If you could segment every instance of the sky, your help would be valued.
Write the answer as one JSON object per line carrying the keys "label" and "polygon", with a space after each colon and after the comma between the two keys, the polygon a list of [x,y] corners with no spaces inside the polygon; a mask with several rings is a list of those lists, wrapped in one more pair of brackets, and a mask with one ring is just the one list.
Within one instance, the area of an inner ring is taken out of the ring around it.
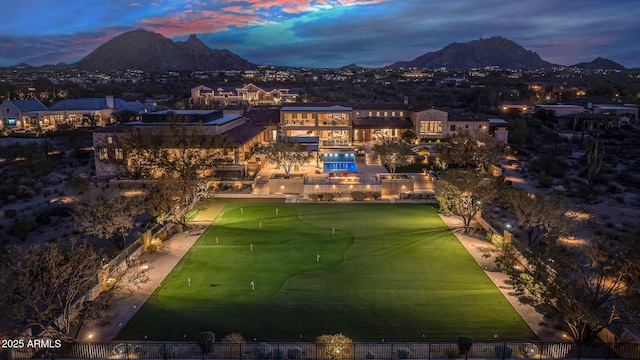
{"label": "sky", "polygon": [[615,61],[628,68],[640,67],[640,2],[636,0],[437,0],[142,0],[136,1],[114,0],[0,0],[0,67],[25,63],[36,66],[64,62],[71,64],[78,61],[102,44],[122,33],[139,28],[159,33],[175,41],[184,41],[192,33],[213,49],[227,49],[256,64],[283,66],[322,67],[339,67],[354,63],[368,68],[381,67],[403,60],[408,61],[428,52],[436,51],[453,42],[461,43],[494,36],[505,37],[538,54],[545,60],[559,65],[571,65],[601,57]]}

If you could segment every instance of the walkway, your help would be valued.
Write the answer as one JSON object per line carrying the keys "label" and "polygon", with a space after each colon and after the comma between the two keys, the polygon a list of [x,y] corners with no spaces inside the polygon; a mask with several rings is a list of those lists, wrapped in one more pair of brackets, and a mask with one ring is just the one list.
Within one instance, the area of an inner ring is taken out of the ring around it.
{"label": "walkway", "polygon": [[[141,263],[139,267],[132,267],[127,270],[121,282],[128,282],[135,277],[139,279],[135,285],[130,284],[117,289],[114,295],[113,317],[109,318],[110,324],[105,326],[84,327],[78,337],[78,341],[108,342],[114,340],[121,329],[135,314],[170,272],[188,251],[198,238],[201,232],[192,230],[175,234],[165,240],[161,248],[156,253],[145,253],[140,257]],[[190,223],[193,227],[204,229],[211,223],[208,222]]]}
{"label": "walkway", "polygon": [[[469,253],[484,270],[487,275],[537,336],[544,342],[560,342],[567,341],[568,337],[564,337],[562,332],[554,329],[553,324],[541,325],[545,324],[543,316],[535,310],[533,306],[522,304],[513,293],[514,288],[510,285],[508,276],[500,271],[495,264],[495,259],[498,252],[497,248],[487,241],[476,238],[465,234],[460,230],[462,226],[462,221],[456,217],[441,215],[442,219],[453,232]],[[484,257],[488,253],[492,255],[489,257]]]}

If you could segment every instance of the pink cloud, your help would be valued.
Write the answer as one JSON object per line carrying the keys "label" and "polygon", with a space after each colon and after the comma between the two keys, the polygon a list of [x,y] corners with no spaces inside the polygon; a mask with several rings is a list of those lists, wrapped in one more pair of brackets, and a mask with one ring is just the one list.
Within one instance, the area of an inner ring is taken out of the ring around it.
{"label": "pink cloud", "polygon": [[301,13],[327,7],[354,6],[369,5],[387,2],[388,0],[301,0],[246,0],[243,2],[250,4],[251,7],[255,9],[268,9],[276,7],[280,8],[287,13]]}
{"label": "pink cloud", "polygon": [[202,11],[198,12],[189,11],[166,17],[160,17],[148,18],[141,20],[143,27],[162,34],[167,37],[173,37],[196,33],[207,33],[223,31],[232,26],[239,27],[245,27],[257,22],[259,18],[252,15],[241,15],[215,11]]}

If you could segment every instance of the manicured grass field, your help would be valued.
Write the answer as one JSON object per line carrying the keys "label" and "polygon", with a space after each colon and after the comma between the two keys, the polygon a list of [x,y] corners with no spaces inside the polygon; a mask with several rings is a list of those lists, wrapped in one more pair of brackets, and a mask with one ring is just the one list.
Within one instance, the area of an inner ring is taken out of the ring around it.
{"label": "manicured grass field", "polygon": [[[313,341],[317,335],[342,332],[357,341],[404,340],[454,340],[462,334],[477,340],[494,338],[515,340],[536,339],[532,332],[437,215],[436,209],[424,204],[295,204],[228,201],[220,215],[119,335],[119,339],[140,340],[146,336],[151,340],[194,340],[197,332],[209,330],[221,337],[232,331],[240,332],[248,339],[279,341],[305,341]],[[225,200],[218,199],[212,206],[220,206]]]}

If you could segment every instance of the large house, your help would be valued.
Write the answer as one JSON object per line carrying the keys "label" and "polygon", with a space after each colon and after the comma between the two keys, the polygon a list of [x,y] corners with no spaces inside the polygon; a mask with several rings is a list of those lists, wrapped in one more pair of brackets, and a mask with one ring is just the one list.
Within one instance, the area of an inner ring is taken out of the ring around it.
{"label": "large house", "polygon": [[[99,178],[108,178],[124,174],[112,160],[114,156],[123,156],[122,151],[117,149],[119,142],[114,140],[125,130],[132,127],[151,132],[167,125],[167,118],[172,115],[187,116],[192,124],[199,123],[203,136],[224,136],[231,140],[234,148],[229,163],[234,166],[247,166],[252,162],[259,162],[262,156],[254,153],[260,146],[283,136],[295,138],[325,161],[329,158],[341,159],[355,154],[356,145],[385,138],[400,138],[405,131],[412,130],[424,141],[440,139],[458,131],[466,131],[472,134],[490,133],[490,122],[487,116],[459,111],[447,111],[433,108],[411,109],[404,103],[318,104],[300,103],[293,106],[272,107],[268,106],[251,107],[242,112],[235,110],[199,110],[167,111],[143,114],[140,121],[94,130],[94,145],[96,157],[96,173]],[[506,124],[494,122],[491,128],[500,132],[500,138],[506,141]]]}
{"label": "large house", "polygon": [[39,124],[39,114],[47,110],[46,106],[36,99],[30,100],[5,100],[0,105],[0,129],[20,129],[37,128]]}
{"label": "large house", "polygon": [[202,85],[196,87],[191,89],[191,94],[190,103],[195,106],[202,105],[216,105],[221,106],[245,104],[250,105],[277,105],[285,103],[292,103],[297,101],[298,94],[287,89],[279,88],[263,89],[251,83],[239,88],[235,87],[218,87],[215,89]]}

